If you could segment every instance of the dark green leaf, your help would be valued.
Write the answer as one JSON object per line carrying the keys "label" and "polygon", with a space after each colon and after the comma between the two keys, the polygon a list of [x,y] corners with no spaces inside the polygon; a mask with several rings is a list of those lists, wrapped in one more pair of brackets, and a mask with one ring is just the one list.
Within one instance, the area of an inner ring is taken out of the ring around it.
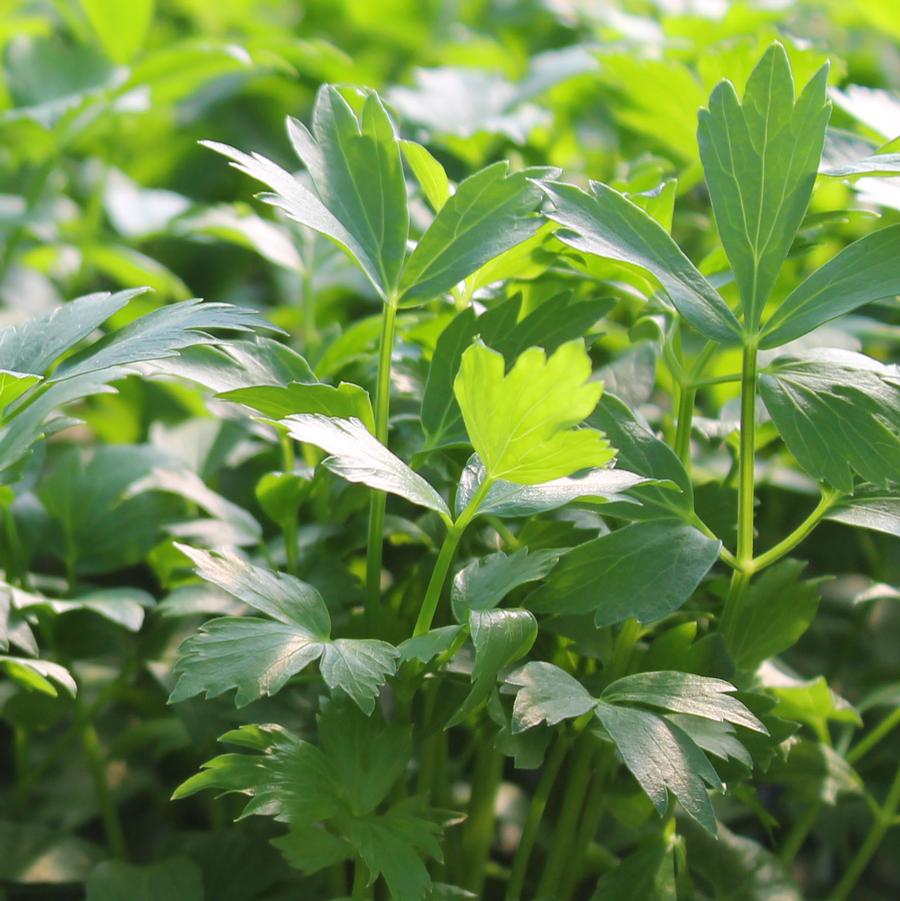
{"label": "dark green leaf", "polygon": [[607,185],[592,183],[592,193],[588,194],[575,186],[561,183],[544,183],[542,187],[555,206],[547,216],[564,227],[565,231],[556,233],[559,238],[577,250],[637,267],[653,276],[660,284],[679,313],[704,335],[720,343],[735,344],[740,342],[740,325],[721,297],[682,252],[665,230],[638,206]]}
{"label": "dark green leaf", "polygon": [[87,901],[119,901],[126,897],[135,901],[172,901],[175,897],[181,901],[204,901],[203,879],[200,869],[186,857],[173,857],[150,865],[140,866],[112,860],[102,862],[92,870],[85,887]]}
{"label": "dark green leaf", "polygon": [[820,598],[818,581],[801,581],[800,576],[805,566],[802,562],[790,559],[781,561],[763,573],[752,582],[736,612],[734,628],[726,634],[726,642],[737,667],[746,670],[755,670],[760,663],[792,647],[811,624],[816,614]]}
{"label": "dark green leaf", "polygon": [[519,687],[514,706],[511,730],[516,733],[532,728],[544,722],[552,726],[566,719],[576,718],[592,710],[597,703],[576,679],[555,665],[544,662],[530,662],[507,676],[507,683]]}
{"label": "dark green leaf", "polygon": [[634,524],[578,546],[568,553],[554,569],[544,584],[527,599],[528,609],[558,614],[594,612],[596,625],[608,625],[633,617],[643,622],[652,622],[669,614],[687,601],[718,557],[720,544],[685,524],[670,520]]}

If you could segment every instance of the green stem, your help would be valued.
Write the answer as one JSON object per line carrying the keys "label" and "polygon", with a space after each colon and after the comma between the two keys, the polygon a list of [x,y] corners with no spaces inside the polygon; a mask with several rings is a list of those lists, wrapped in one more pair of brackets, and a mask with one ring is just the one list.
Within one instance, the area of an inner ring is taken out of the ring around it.
{"label": "green stem", "polygon": [[722,629],[725,639],[729,639],[736,620],[736,614],[748,584],[753,561],[754,541],[755,440],[757,365],[758,350],[755,342],[744,345],[741,386],[740,432],[738,466],[738,521],[736,558],[739,569],[733,573],[731,585],[723,614]]}
{"label": "green stem", "polygon": [[[386,493],[372,491],[370,502],[367,547],[365,608],[367,624],[371,634],[378,635],[380,622],[381,580],[383,549],[383,527],[386,503]],[[391,362],[396,322],[397,298],[391,297],[386,302],[383,314],[375,395],[375,436],[382,444],[387,445],[390,401]]]}
{"label": "green stem", "polygon": [[900,707],[897,707],[889,714],[853,747],[849,751],[846,756],[847,763],[854,764],[878,744],[900,724]]}
{"label": "green stem", "polygon": [[[298,541],[298,527],[297,518],[294,514],[290,519],[283,523],[283,538],[285,547],[286,563],[288,572],[293,575],[297,575],[298,571],[297,547]],[[292,437],[286,434],[281,434],[280,438],[283,472],[293,473],[295,465],[295,457]]]}
{"label": "green stem", "polygon": [[800,817],[796,820],[782,845],[779,855],[780,860],[786,865],[790,865],[801,848],[818,817],[822,805],[820,801],[808,805]]}
{"label": "green stem", "polygon": [[677,413],[677,423],[674,447],[675,451],[686,471],[689,472],[691,460],[690,453],[690,446],[692,423],[696,393],[694,388],[682,387],[680,391]]}
{"label": "green stem", "polygon": [[506,892],[506,901],[520,901],[527,873],[528,866],[541,822],[561,765],[570,745],[570,740],[562,735],[558,735],[545,762],[542,774],[532,798],[512,866],[511,873]]}
{"label": "green stem", "polygon": [[602,820],[605,810],[606,793],[609,776],[616,766],[615,756],[606,749],[601,749],[599,761],[592,778],[573,847],[572,854],[559,897],[565,901],[570,898],[585,874],[585,858]]}
{"label": "green stem", "polygon": [[630,617],[623,623],[614,644],[612,658],[605,674],[605,683],[609,684],[627,674],[630,666],[634,648],[642,632],[642,626],[636,618]]}
{"label": "green stem", "polygon": [[305,252],[302,260],[303,270],[301,282],[301,301],[303,316],[303,335],[306,355],[315,349],[319,342],[319,337],[317,328],[313,276],[313,263],[315,255],[314,251],[316,238],[315,232],[305,240]]}
{"label": "green stem", "polygon": [[444,584],[455,554],[456,549],[465,530],[477,512],[478,508],[490,489],[492,481],[487,477],[481,484],[466,507],[455,522],[449,526],[428,584],[425,597],[416,622],[413,635],[418,636],[425,634],[430,630]]}
{"label": "green stem", "polygon": [[124,834],[115,801],[106,777],[106,765],[96,730],[91,720],[85,720],[81,726],[80,735],[82,746],[87,757],[103,822],[108,845],[113,855],[121,860],[128,857]]}
{"label": "green stem", "polygon": [[576,829],[583,806],[591,775],[591,764],[596,750],[590,735],[582,734],[574,746],[571,767],[553,840],[548,857],[535,897],[555,897],[556,893],[569,859],[576,837]]}
{"label": "green stem", "polygon": [[897,812],[900,807],[900,767],[898,767],[884,803],[858,851],[846,869],[831,897],[831,901],[844,901],[850,894],[878,849],[887,832],[895,823]]}
{"label": "green stem", "polygon": [[753,559],[749,568],[751,572],[757,572],[769,566],[787,554],[811,533],[822,519],[842,495],[838,492],[823,486],[821,499],[815,508],[804,521],[797,526],[790,534],[767,551]]}
{"label": "green stem", "polygon": [[461,860],[465,862],[466,873],[461,882],[462,887],[472,891],[478,897],[482,896],[486,869],[494,836],[495,808],[496,797],[502,776],[503,756],[494,748],[491,734],[483,733],[478,747],[471,785],[471,793],[463,835]]}

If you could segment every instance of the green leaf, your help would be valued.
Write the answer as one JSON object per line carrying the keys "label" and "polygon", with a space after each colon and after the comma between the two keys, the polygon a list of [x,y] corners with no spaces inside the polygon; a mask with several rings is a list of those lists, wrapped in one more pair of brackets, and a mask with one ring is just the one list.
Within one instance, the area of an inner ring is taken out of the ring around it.
{"label": "green leaf", "polygon": [[771,712],[775,716],[809,725],[823,741],[828,733],[828,723],[832,721],[860,726],[862,722],[858,714],[849,703],[832,691],[824,677],[820,676],[806,681],[795,679],[778,680],[768,689],[779,700]]}
{"label": "green leaf", "polygon": [[868,234],[846,247],[794,289],[764,325],[760,347],[773,348],[798,338],[829,321],[873,301],[896,296],[900,291],[900,276],[896,262],[900,252],[900,225],[894,225]]}
{"label": "green leaf", "polygon": [[580,545],[569,552],[553,570],[543,585],[526,600],[527,606],[534,611],[561,614],[593,612],[597,626],[608,625],[633,617],[642,622],[651,622],[662,618],[682,606],[691,596],[704,576],[717,560],[720,544],[684,523],[668,520],[633,524]]}
{"label": "green leaf", "polygon": [[407,140],[400,140],[400,146],[404,159],[412,171],[421,188],[424,195],[435,212],[439,211],[451,196],[450,185],[444,168],[423,145]]}
{"label": "green leaf", "polygon": [[313,661],[320,660],[321,675],[330,688],[344,690],[366,714],[374,710],[375,700],[386,677],[394,672],[399,652],[387,643],[374,640],[330,639],[331,620],[322,598],[314,588],[289,575],[255,567],[227,551],[217,555],[180,545],[175,545],[194,562],[200,576],[269,617],[222,617],[210,621],[184,642],[174,670],[179,677],[169,699],[172,704],[201,693],[212,698],[236,687],[235,705],[239,707],[280,690],[286,682]]}
{"label": "green leaf", "polygon": [[775,43],[768,49],[748,79],[741,103],[731,82],[722,80],[710,96],[709,110],[701,110],[698,136],[700,151],[720,238],[731,263],[740,292],[746,333],[757,333],[762,311],[808,207],[822,151],[831,106],[826,97],[828,68],[824,65],[810,81],[796,101],[790,63],[782,45]]}
{"label": "green leaf", "polygon": [[496,683],[499,671],[523,656],[529,651],[537,636],[538,628],[534,617],[529,611],[514,609],[472,610],[469,615],[469,627],[475,650],[475,662],[472,675],[473,687],[458,711],[447,724],[448,728],[462,722],[486,701]]}
{"label": "green leaf", "polygon": [[685,732],[663,718],[647,711],[612,705],[600,700],[596,707],[596,714],[619,751],[626,766],[635,777],[661,816],[666,812],[670,792],[679,801],[686,812],[713,835],[716,830],[716,819],[707,791],[707,786],[718,789],[722,786],[717,774],[707,758]]}
{"label": "green leaf", "polygon": [[687,837],[690,866],[711,888],[717,901],[794,901],[803,901],[804,896],[785,865],[773,854],[760,844],[752,839],[737,835],[720,823],[717,832],[709,834],[685,822],[683,830]]}
{"label": "green leaf", "polygon": [[538,661],[528,663],[507,676],[507,683],[519,687],[514,704],[512,720],[512,732],[517,733],[530,729],[545,721],[550,727],[568,719],[576,718],[590,711],[595,707],[596,701],[575,678],[553,664]]}
{"label": "green leaf", "polygon": [[737,610],[734,628],[726,635],[726,643],[737,667],[743,670],[755,670],[760,663],[792,647],[808,628],[815,617],[820,599],[819,580],[800,581],[800,576],[805,566],[801,561],[789,559],[781,561],[764,572],[752,582]]}
{"label": "green leaf", "polygon": [[77,686],[69,671],[61,665],[48,661],[4,655],[0,655],[0,666],[10,678],[25,687],[54,697],[58,694],[56,686],[57,684],[73,697],[77,694]]}
{"label": "green leaf", "polygon": [[268,385],[242,388],[219,394],[222,399],[246,405],[273,419],[282,419],[293,414],[320,414],[333,418],[346,419],[355,418],[363,422],[370,431],[374,432],[374,417],[368,392],[353,383],[342,382],[336,387],[324,384],[310,384],[292,382],[285,386]]}
{"label": "green leaf", "polygon": [[845,493],[852,493],[855,473],[875,485],[883,486],[896,481],[900,472],[900,393],[897,389],[900,378],[895,367],[885,365],[863,355],[841,350],[826,349],[778,359],[761,374],[760,391],[768,411],[786,445],[805,471]]}
{"label": "green leaf", "polygon": [[144,293],[144,289],[134,289],[115,293],[102,292],[80,297],[41,315],[17,325],[0,330],[0,369],[19,374],[45,375],[53,363],[64,353],[89,336],[104,322],[137,295]]}
{"label": "green leaf", "polygon": [[662,287],[677,311],[705,336],[720,343],[735,344],[740,342],[740,325],[722,298],[686,257],[666,231],[649,215],[623,195],[606,185],[592,182],[590,195],[573,185],[555,182],[542,183],[542,188],[553,203],[554,209],[545,215],[565,228],[556,234],[560,240],[580,251],[634,266],[653,276]]}
{"label": "green leaf", "polygon": [[336,419],[317,414],[291,415],[282,420],[290,435],[298,441],[314,444],[331,455],[322,463],[331,471],[350,482],[362,483],[374,489],[398,495],[413,503],[431,509],[449,520],[449,510],[441,497],[432,486],[380,443],[359,419]]}
{"label": "green leaf", "polygon": [[536,213],[541,201],[541,193],[531,179],[549,174],[547,169],[530,169],[510,174],[508,162],[497,162],[468,177],[460,183],[456,191],[441,207],[427,231],[423,234],[405,266],[400,284],[403,302],[424,301],[440,296],[454,287],[490,260],[532,236],[543,223]]}
{"label": "green leaf", "polygon": [[392,788],[405,771],[410,758],[411,734],[409,726],[397,722],[385,723],[378,712],[370,716],[362,712],[344,697],[336,696],[323,706],[317,717],[321,747],[328,761],[339,796],[355,817],[370,814],[387,798]]}
{"label": "green leaf", "polygon": [[747,749],[734,735],[734,728],[727,723],[685,714],[667,714],[666,719],[681,729],[705,752],[724,762],[732,760],[739,762],[749,771],[753,769],[753,758]]}
{"label": "green leaf", "polygon": [[[41,375],[27,374],[5,370],[0,370],[0,417],[5,408],[34,385],[41,380]],[[0,340],[4,333],[0,332]]]}
{"label": "green leaf", "polygon": [[317,93],[312,120],[312,133],[296,119],[288,118],[288,131],[293,147],[309,172],[320,200],[352,236],[372,263],[377,274],[375,283],[385,297],[393,292],[398,284],[405,257],[409,226],[406,189],[399,143],[392,124],[378,95],[373,91],[361,92],[365,98],[358,118],[335,85],[323,85]]}
{"label": "green leaf", "polygon": [[504,375],[505,363],[502,355],[477,342],[464,353],[454,387],[469,437],[490,478],[531,485],[570,475],[578,469],[608,464],[615,453],[597,430],[574,428],[594,409],[602,391],[601,383],[587,383],[591,373],[591,361],[579,339],[560,346],[549,359],[541,348],[531,348],[520,355],[508,375]]}
{"label": "green leaf", "polygon": [[414,901],[424,901],[429,895],[431,878],[421,856],[441,860],[442,856],[437,837],[442,829],[435,823],[416,814],[416,799],[408,799],[397,804],[384,814],[357,818],[351,821],[347,831],[349,839],[368,868],[371,882],[382,875],[392,898]]}
{"label": "green leaf", "polygon": [[255,496],[266,515],[274,522],[282,526],[294,520],[301,503],[310,484],[309,475],[292,472],[270,471],[260,479],[255,488]]}
{"label": "green leaf", "polygon": [[454,616],[461,622],[466,623],[469,611],[492,609],[497,606],[509,592],[521,585],[544,578],[557,562],[560,556],[559,552],[551,550],[538,550],[530,553],[526,546],[508,556],[501,551],[472,561],[456,574],[452,583],[451,600]]}
{"label": "green leaf", "polygon": [[691,480],[674,451],[654,434],[620,399],[606,393],[589,419],[589,423],[602,429],[617,451],[617,463],[626,469],[650,480],[663,480],[673,484],[676,489],[650,484],[637,485],[628,491],[639,504],[632,503],[625,507],[618,505],[613,509],[605,508],[603,513],[638,520],[677,517],[688,518],[693,510],[693,488]]}
{"label": "green leaf", "polygon": [[155,0],[131,0],[127,3],[120,3],[115,0],[80,0],[82,6],[107,55],[116,63],[129,63],[137,54],[143,45],[153,19]]}
{"label": "green leaf", "polygon": [[11,594],[13,610],[24,610],[37,608],[53,614],[59,615],[78,610],[90,611],[132,632],[138,632],[144,620],[146,608],[154,606],[153,596],[142,590],[125,586],[119,588],[97,589],[72,598],[62,599],[50,598],[41,594],[3,585],[0,581],[0,589],[4,588]]}
{"label": "green leaf", "polygon": [[351,858],[353,854],[353,848],[346,840],[330,832],[324,826],[303,824],[294,827],[287,835],[277,837],[270,842],[278,848],[291,866],[308,874],[313,874],[323,869]]}
{"label": "green leaf", "polygon": [[737,689],[726,681],[683,672],[664,671],[637,673],[620,678],[605,688],[601,695],[602,699],[616,704],[636,703],[659,708],[675,713],[687,714],[719,722],[728,722],[754,731],[766,733],[765,726],[737,699],[729,695]]}
{"label": "green leaf", "polygon": [[[595,469],[581,475],[565,477],[534,485],[522,485],[500,479],[493,483],[478,508],[480,514],[491,514],[501,517],[523,517],[556,509],[576,500],[590,500],[635,506],[637,502],[625,494],[648,481],[633,473],[618,469]],[[456,494],[455,507],[458,516],[464,510],[486,477],[485,469],[476,455],[472,456],[463,471]]]}
{"label": "green leaf", "polygon": [[[239,793],[250,797],[239,818],[254,815],[265,815],[293,825],[309,824],[333,816],[338,812],[337,789],[328,759],[319,748],[294,736],[278,725],[245,726],[222,737],[221,741],[232,741],[261,753],[245,754],[232,753],[220,755],[204,763],[201,771],[181,784],[172,795],[172,800],[179,800],[207,789],[217,790],[221,794]],[[249,731],[250,744],[244,740],[244,733]]]}
{"label": "green leaf", "polygon": [[790,798],[803,804],[815,804],[821,802],[834,806],[844,797],[863,794],[866,790],[862,779],[847,760],[832,748],[820,741],[814,741],[800,738],[790,743],[787,759],[778,756],[766,772],[766,780],[786,787]]}
{"label": "green leaf", "polygon": [[863,487],[856,491],[854,496],[842,499],[827,511],[825,518],[849,525],[883,532],[900,538],[900,496],[889,494],[881,490]]}
{"label": "green leaf", "polygon": [[195,299],[159,308],[135,320],[123,328],[106,336],[82,351],[66,359],[53,373],[54,380],[69,379],[92,372],[175,356],[182,349],[198,345],[219,343],[209,330],[251,332],[253,328],[274,331],[278,329],[251,311],[227,304],[203,302]]}
{"label": "green leaf", "polygon": [[626,857],[610,872],[601,877],[596,886],[591,901],[605,901],[610,898],[619,901],[646,901],[651,898],[655,901],[677,901],[672,847],[661,835],[648,840]]}
{"label": "green leaf", "polygon": [[92,870],[85,887],[87,901],[120,901],[125,897],[138,901],[170,901],[176,897],[181,901],[204,901],[204,892],[202,874],[198,866],[186,857],[172,857],[150,865],[141,866],[113,860],[103,861]]}
{"label": "green leaf", "polygon": [[399,645],[402,663],[414,659],[426,664],[437,656],[450,648],[462,630],[461,626],[451,625],[431,630],[425,634],[407,639]]}

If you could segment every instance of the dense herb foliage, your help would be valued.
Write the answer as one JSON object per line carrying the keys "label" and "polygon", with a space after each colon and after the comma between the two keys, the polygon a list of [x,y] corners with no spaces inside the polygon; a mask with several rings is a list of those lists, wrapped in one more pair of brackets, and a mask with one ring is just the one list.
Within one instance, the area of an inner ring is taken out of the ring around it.
{"label": "dense herb foliage", "polygon": [[899,655],[900,316],[900,22],[890,3],[478,3],[88,0],[59,4],[3,2],[0,194],[0,897],[116,901],[278,901],[282,899],[733,901],[880,899],[900,895]]}

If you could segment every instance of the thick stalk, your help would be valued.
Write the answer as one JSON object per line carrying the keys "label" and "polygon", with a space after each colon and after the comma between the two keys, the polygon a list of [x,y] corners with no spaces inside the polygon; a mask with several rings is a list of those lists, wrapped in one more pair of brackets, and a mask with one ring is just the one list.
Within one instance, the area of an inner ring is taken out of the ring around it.
{"label": "thick stalk", "polygon": [[726,639],[730,639],[736,613],[748,584],[753,561],[754,541],[755,442],[756,387],[757,381],[757,347],[754,342],[744,346],[741,385],[740,433],[738,467],[738,528],[736,558],[740,570],[734,572],[723,616],[722,629]]}
{"label": "thick stalk", "polygon": [[[382,492],[372,491],[370,502],[367,547],[365,612],[368,627],[371,634],[378,634],[380,623],[381,579],[383,546],[383,527],[386,503],[386,495]],[[390,402],[391,364],[397,307],[397,300],[392,297],[386,301],[383,315],[375,396],[375,437],[387,446]]]}
{"label": "thick stalk", "polygon": [[562,735],[557,735],[550,753],[545,762],[542,774],[531,801],[518,846],[514,858],[506,892],[506,901],[520,901],[531,855],[545,810],[563,760],[567,752],[570,741]]}
{"label": "thick stalk", "polygon": [[490,479],[485,479],[457,520],[449,526],[445,538],[438,555],[415,626],[413,635],[418,636],[427,633],[431,626],[445,581],[454,557],[457,546],[465,530],[477,512],[478,508],[490,489],[492,483]]}
{"label": "thick stalk", "polygon": [[590,735],[582,734],[574,746],[570,772],[567,782],[563,801],[547,861],[535,897],[554,897],[569,859],[576,837],[576,829],[584,803],[591,775],[591,764],[596,750]]}
{"label": "thick stalk", "polygon": [[503,757],[493,746],[492,735],[485,731],[482,735],[477,751],[474,771],[471,784],[471,793],[463,835],[461,860],[465,863],[465,874],[460,884],[478,897],[482,896],[487,864],[494,836],[495,808],[496,797],[502,776]]}
{"label": "thick stalk", "polygon": [[834,892],[831,896],[832,901],[843,901],[848,898],[889,830],[894,823],[900,803],[900,767],[898,767],[884,803],[858,851],[846,869]]}

